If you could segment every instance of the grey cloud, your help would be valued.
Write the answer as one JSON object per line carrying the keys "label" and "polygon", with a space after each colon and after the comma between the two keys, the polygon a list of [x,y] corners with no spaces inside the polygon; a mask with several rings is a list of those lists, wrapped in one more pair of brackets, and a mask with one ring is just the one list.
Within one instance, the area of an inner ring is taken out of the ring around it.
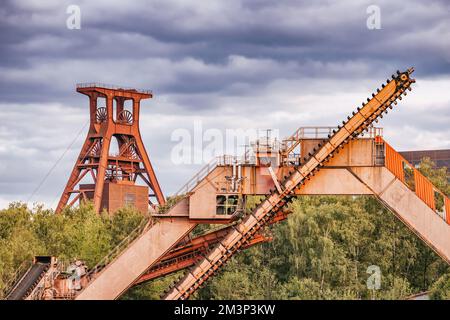
{"label": "grey cloud", "polygon": [[[280,129],[282,137],[302,125],[335,125],[358,105],[395,70],[415,66],[418,80],[447,86],[450,69],[449,42],[450,37],[449,2],[444,0],[402,2],[385,0],[353,2],[315,1],[143,1],[32,1],[18,0],[4,2],[0,11],[0,126],[0,201],[19,199],[25,200],[64,151],[87,119],[87,99],[75,92],[75,83],[95,81],[154,89],[155,98],[144,103],[141,131],[165,192],[174,192],[199,166],[174,166],[168,161],[173,144],[169,136],[175,128],[191,129],[194,119],[202,120],[205,128],[242,128],[255,127]],[[448,147],[450,98],[446,89],[429,91],[418,90],[405,100],[401,107],[381,121],[394,145],[402,149],[419,148],[428,138],[435,147]],[[62,189],[84,137],[84,132],[33,199],[52,203]],[[68,4],[80,4],[82,16],[82,30],[68,30],[65,26]],[[382,30],[366,29],[366,7],[372,3],[381,7]],[[413,139],[404,139],[403,135],[412,135]]]}
{"label": "grey cloud", "polygon": [[[78,1],[82,11],[82,29],[74,31],[65,29],[65,9],[70,2],[49,2],[41,5],[7,2],[1,13],[5,18],[1,24],[3,45],[1,51],[4,76],[1,80],[1,98],[5,101],[25,100],[42,101],[66,99],[68,90],[74,88],[67,85],[60,91],[54,78],[65,78],[72,84],[83,79],[82,72],[90,77],[88,81],[126,79],[127,84],[147,84],[156,89],[169,94],[214,91],[227,93],[228,88],[239,91],[239,82],[248,87],[257,86],[281,78],[326,78],[330,76],[329,66],[342,65],[335,75],[341,77],[370,77],[389,73],[393,70],[415,65],[421,75],[445,74],[449,67],[448,51],[444,41],[448,36],[448,4],[437,1],[425,5],[417,1],[406,6],[396,2],[381,1],[383,30],[371,31],[365,27],[367,1],[356,4],[343,3],[294,1],[270,3],[258,1],[249,6],[238,1],[182,4],[168,1],[138,2],[133,6],[123,2],[102,1],[98,2]],[[242,57],[265,64],[269,61],[278,68],[261,68],[262,74],[253,75],[247,70],[230,68],[230,57]],[[205,68],[186,68],[186,58],[205,64]],[[367,66],[352,74],[352,64]],[[148,76],[129,79],[138,70]],[[12,70],[18,78],[17,82],[7,74]],[[171,65],[158,68],[161,59]],[[165,78],[166,73],[174,74],[169,80]],[[42,66],[55,72],[49,74]],[[37,80],[32,74],[41,74]],[[162,79],[150,76],[158,74]],[[72,63],[78,72],[73,72]],[[428,59],[430,54],[436,59]]]}

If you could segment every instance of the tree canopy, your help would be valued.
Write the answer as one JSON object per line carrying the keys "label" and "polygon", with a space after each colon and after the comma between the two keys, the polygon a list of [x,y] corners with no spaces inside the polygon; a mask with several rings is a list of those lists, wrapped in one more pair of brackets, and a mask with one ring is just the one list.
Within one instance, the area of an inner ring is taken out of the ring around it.
{"label": "tree canopy", "polygon": [[[295,199],[289,208],[292,212],[287,220],[269,227],[264,231],[274,236],[272,241],[254,246],[233,257],[222,271],[193,296],[198,299],[401,299],[418,292],[429,291],[431,299],[450,299],[450,270],[448,265],[373,197],[364,196],[342,197],[305,196]],[[142,222],[143,216],[132,208],[123,208],[111,216],[106,213],[96,214],[89,203],[73,209],[65,209],[62,214],[57,215],[51,210],[38,206],[32,209],[21,203],[12,203],[9,207],[0,211],[0,291],[4,288],[18,267],[26,260],[30,261],[34,255],[53,255],[65,260],[81,259],[92,267],[117,244]],[[134,287],[124,295],[122,299],[158,299],[165,289],[183,273],[179,273]],[[427,158],[421,164],[420,171],[431,179],[434,185],[448,195],[450,191],[447,169],[433,169],[433,163]],[[368,288],[367,281],[371,275],[370,268],[377,268],[381,273],[379,289]],[[249,210],[257,199],[248,199]],[[201,231],[209,226],[200,226]]]}

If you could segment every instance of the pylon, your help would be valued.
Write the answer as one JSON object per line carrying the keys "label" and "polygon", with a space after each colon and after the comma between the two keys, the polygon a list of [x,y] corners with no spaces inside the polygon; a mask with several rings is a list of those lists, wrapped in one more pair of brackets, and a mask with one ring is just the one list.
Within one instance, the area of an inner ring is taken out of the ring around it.
{"label": "pylon", "polygon": [[[150,91],[116,87],[107,85],[89,83],[91,84],[77,84],[77,92],[89,96],[90,108],[90,125],[88,134],[59,202],[56,212],[60,213],[65,206],[71,206],[84,199],[89,199],[93,201],[95,210],[99,212],[102,208],[109,208],[110,197],[108,192],[104,192],[105,183],[126,186],[128,192],[132,192],[137,189],[136,181],[139,177],[150,190],[145,200],[146,205],[164,204],[165,200],[140,135],[139,124],[140,100],[154,97]],[[111,143],[117,141],[118,154],[110,154]],[[93,180],[93,184],[87,185],[78,185],[89,177],[88,172]],[[132,106],[128,109],[124,106],[127,100],[132,101]],[[106,106],[98,104],[99,99],[106,99]],[[128,201],[119,199],[120,205]]]}

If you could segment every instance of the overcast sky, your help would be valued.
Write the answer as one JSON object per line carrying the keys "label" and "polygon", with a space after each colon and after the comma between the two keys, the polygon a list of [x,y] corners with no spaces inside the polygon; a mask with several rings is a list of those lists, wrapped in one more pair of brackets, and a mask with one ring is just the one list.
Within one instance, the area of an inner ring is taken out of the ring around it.
{"label": "overcast sky", "polygon": [[[199,165],[173,165],[170,152],[176,143],[170,139],[173,131],[182,128],[192,131],[195,120],[201,121],[204,129],[269,128],[278,129],[282,136],[287,136],[299,126],[336,125],[362,102],[394,72],[414,66],[417,83],[411,93],[379,124],[385,128],[384,137],[398,150],[450,148],[450,2],[445,0],[415,1],[235,1],[185,1],[106,1],[17,0],[1,2],[0,15],[0,208],[12,201],[27,201],[49,170],[61,156],[82,129],[81,134],[30,201],[54,207],[64,187],[86,133],[82,128],[88,119],[88,102],[86,97],[75,92],[75,84],[81,82],[99,82],[153,89],[154,99],[144,102],[141,114],[141,132],[164,193],[171,194],[199,169]],[[81,29],[67,29],[67,7],[72,4],[78,5],[81,11]],[[378,5],[381,11],[381,29],[367,29],[368,5]]]}

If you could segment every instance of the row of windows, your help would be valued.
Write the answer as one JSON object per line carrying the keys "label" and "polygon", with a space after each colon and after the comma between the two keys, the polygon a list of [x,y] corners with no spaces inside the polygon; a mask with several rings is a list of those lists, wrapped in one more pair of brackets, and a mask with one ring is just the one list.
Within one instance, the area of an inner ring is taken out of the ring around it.
{"label": "row of windows", "polygon": [[217,195],[216,200],[216,214],[219,215],[231,215],[235,213],[238,208],[239,202],[239,196],[237,195]]}

